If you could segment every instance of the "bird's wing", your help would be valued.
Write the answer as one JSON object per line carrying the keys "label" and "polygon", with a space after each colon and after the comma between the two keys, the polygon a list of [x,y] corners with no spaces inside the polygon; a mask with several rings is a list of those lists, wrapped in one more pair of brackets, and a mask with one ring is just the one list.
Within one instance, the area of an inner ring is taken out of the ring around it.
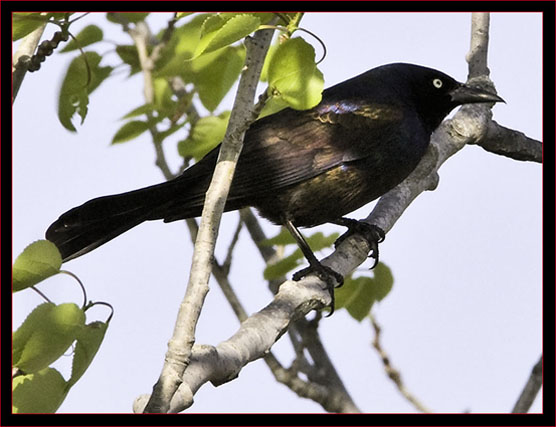
{"label": "bird's wing", "polygon": [[314,177],[342,164],[362,159],[370,155],[378,148],[378,144],[387,144],[390,138],[397,130],[396,124],[402,120],[402,110],[395,108],[368,104],[364,105],[359,104],[356,108],[340,107],[336,105],[305,111],[286,110],[280,118],[274,117],[267,121],[262,120],[256,123],[247,134],[231,188],[229,199],[251,195],[264,195],[276,190]]}
{"label": "bird's wing", "polygon": [[[227,202],[227,211],[249,205],[249,201],[261,196],[266,196],[280,189],[317,176],[339,165],[365,158],[381,148],[377,144],[388,144],[389,140],[401,119],[402,111],[384,106],[358,103],[357,107],[347,107],[335,104],[331,106],[320,106],[314,109],[305,111],[284,110],[255,122],[246,134],[243,149],[238,162]],[[184,172],[182,176],[173,181],[177,191],[172,199],[160,207],[160,215],[166,222],[198,215],[204,202],[205,193],[211,178],[219,151],[219,146],[198,163]]]}

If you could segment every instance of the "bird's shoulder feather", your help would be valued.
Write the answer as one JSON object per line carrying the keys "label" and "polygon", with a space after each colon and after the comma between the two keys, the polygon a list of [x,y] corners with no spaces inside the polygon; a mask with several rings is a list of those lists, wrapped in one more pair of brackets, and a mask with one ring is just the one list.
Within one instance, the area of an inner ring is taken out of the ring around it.
{"label": "bird's shoulder feather", "polygon": [[[243,150],[238,163],[231,191],[230,198],[241,197],[248,194],[265,193],[272,189],[282,188],[316,176],[342,164],[365,158],[377,148],[376,144],[383,144],[396,137],[400,129],[396,124],[401,122],[404,112],[396,107],[359,102],[357,103],[345,103],[321,104],[316,108],[305,111],[286,110],[267,120],[263,119],[255,123],[246,135]],[[253,177],[254,170],[258,176]]]}

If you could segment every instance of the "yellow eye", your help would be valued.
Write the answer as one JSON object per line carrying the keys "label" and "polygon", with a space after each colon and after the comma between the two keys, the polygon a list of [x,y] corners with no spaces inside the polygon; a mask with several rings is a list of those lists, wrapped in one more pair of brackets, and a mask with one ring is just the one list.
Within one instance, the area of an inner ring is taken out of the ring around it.
{"label": "yellow eye", "polygon": [[435,88],[440,89],[443,85],[443,81],[437,78],[435,79],[433,79],[432,83]]}

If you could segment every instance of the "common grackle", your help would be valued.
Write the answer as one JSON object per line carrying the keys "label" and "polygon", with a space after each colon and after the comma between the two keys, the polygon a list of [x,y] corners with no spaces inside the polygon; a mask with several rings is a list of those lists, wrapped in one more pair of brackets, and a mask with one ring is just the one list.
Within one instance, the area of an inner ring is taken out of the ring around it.
{"label": "common grackle", "polygon": [[[240,156],[225,207],[226,212],[251,205],[273,223],[286,225],[299,241],[300,235],[295,227],[309,227],[329,222],[351,225],[343,216],[379,197],[402,181],[415,168],[427,149],[431,134],[452,109],[461,104],[504,101],[497,95],[462,84],[440,71],[410,64],[396,63],[378,67],[324,90],[321,103],[306,112],[287,109],[258,120],[246,132],[243,150]],[[57,245],[65,261],[85,254],[144,221],[162,219],[166,222],[199,216],[219,152],[217,147],[200,161],[171,181],[125,193],[96,198],[66,212],[47,229],[46,238]],[[322,271],[322,267],[300,242],[312,267]]]}

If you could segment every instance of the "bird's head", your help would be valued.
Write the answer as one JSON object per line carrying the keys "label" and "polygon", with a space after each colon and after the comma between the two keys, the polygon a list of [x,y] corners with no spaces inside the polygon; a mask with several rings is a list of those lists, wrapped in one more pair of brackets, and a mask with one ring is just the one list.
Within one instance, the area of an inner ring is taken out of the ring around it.
{"label": "bird's head", "polygon": [[401,90],[408,94],[407,101],[413,104],[431,132],[435,129],[450,112],[456,107],[464,104],[506,102],[494,93],[467,85],[459,82],[446,74],[434,69],[411,64],[397,63],[378,67],[387,79],[393,79],[397,91]]}

